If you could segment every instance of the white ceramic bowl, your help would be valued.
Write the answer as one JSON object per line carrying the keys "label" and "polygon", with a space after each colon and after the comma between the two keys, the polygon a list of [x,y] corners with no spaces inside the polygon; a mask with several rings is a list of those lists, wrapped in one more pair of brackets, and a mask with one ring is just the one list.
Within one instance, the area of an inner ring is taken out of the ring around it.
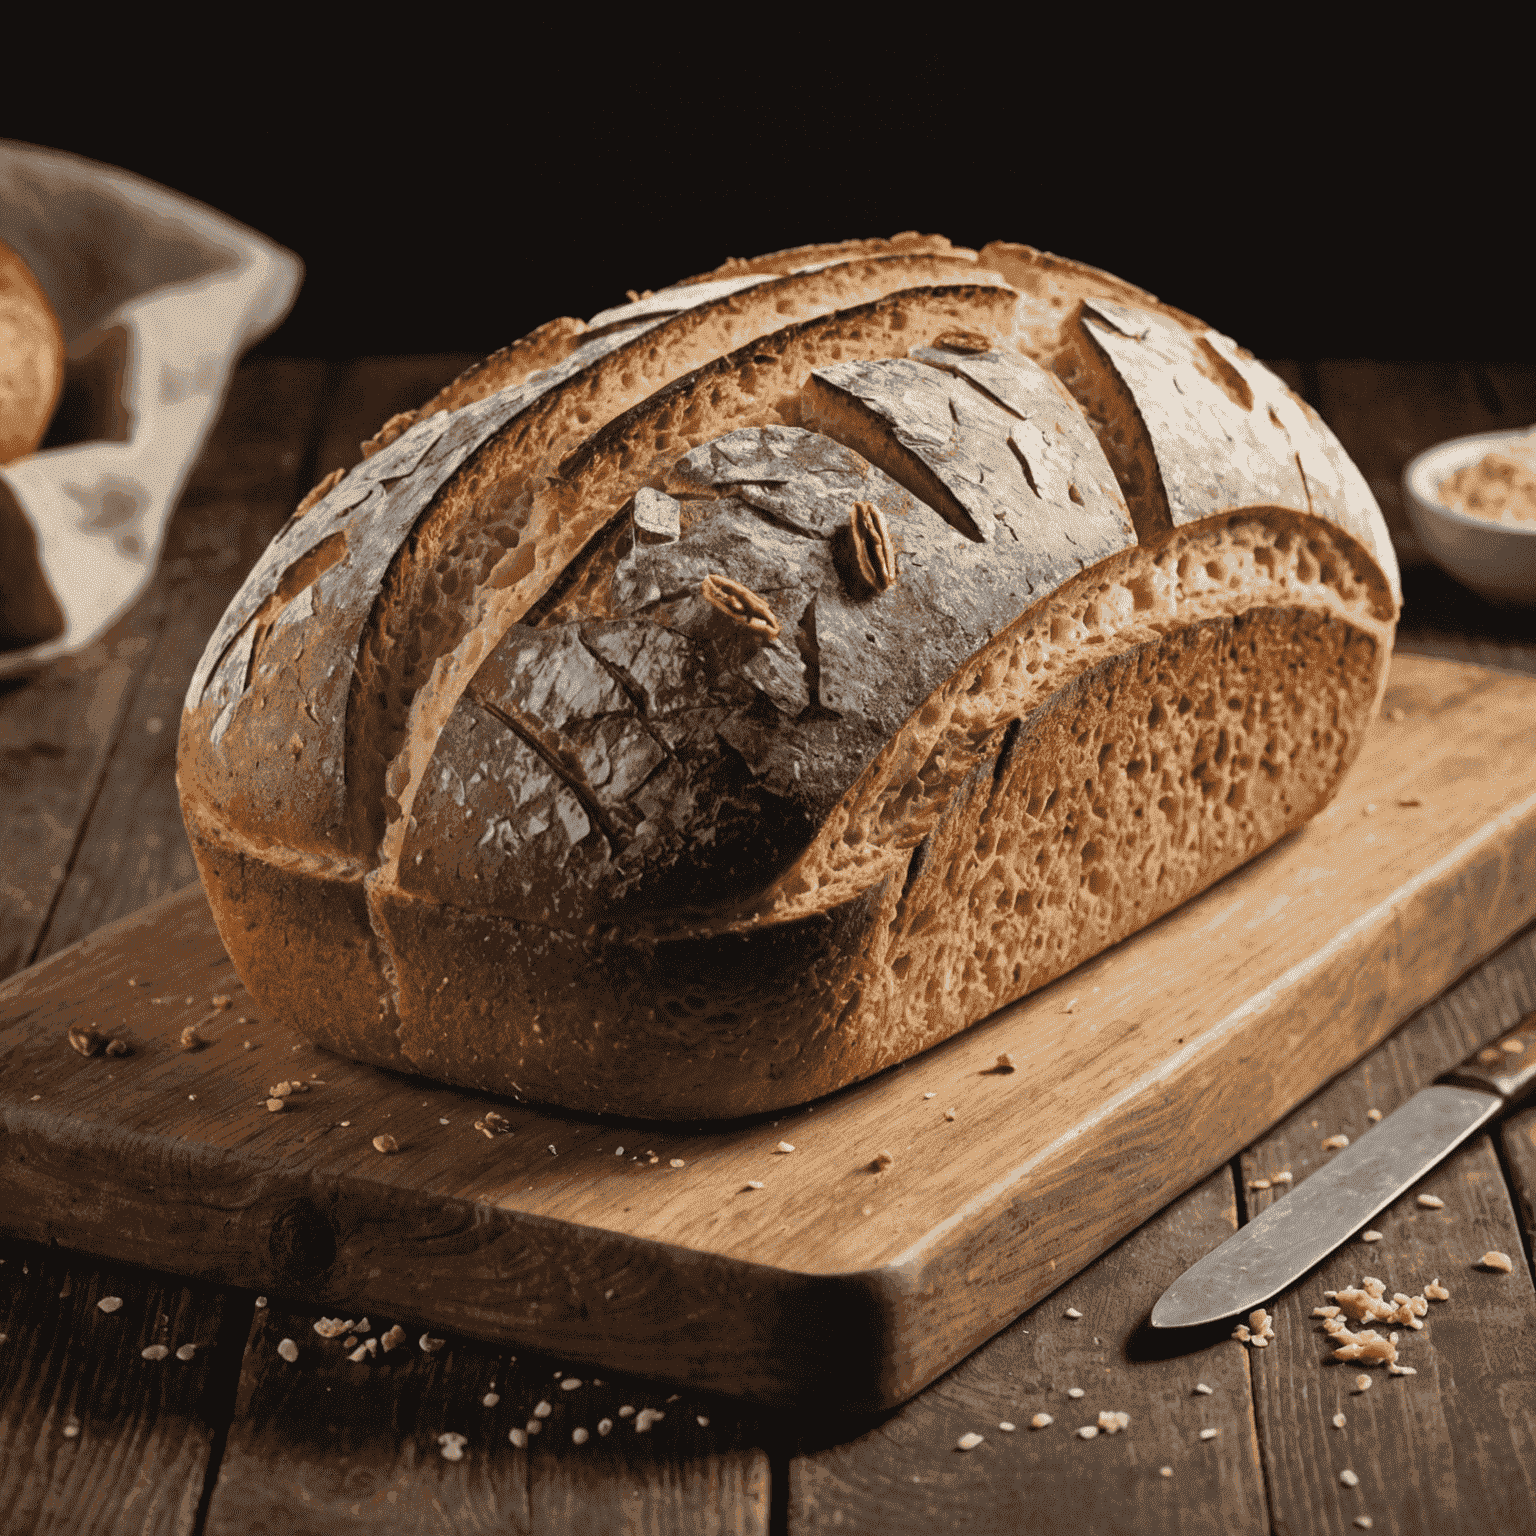
{"label": "white ceramic bowl", "polygon": [[1437,501],[1439,484],[1457,471],[1480,460],[1489,451],[1528,437],[1532,429],[1475,434],[1444,442],[1414,457],[1402,471],[1406,513],[1419,539],[1438,564],[1461,583],[1489,601],[1502,606],[1536,605],[1536,523],[1506,524],[1456,511]]}

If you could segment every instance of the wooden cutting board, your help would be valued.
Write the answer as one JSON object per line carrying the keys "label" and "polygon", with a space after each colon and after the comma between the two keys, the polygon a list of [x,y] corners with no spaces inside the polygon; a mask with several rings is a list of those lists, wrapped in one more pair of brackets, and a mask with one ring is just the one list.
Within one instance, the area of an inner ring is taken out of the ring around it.
{"label": "wooden cutting board", "polygon": [[[0,985],[0,1226],[16,1235],[297,1300],[307,1307],[556,1352],[563,1358],[770,1402],[874,1409],[904,1400],[1256,1137],[1536,915],[1536,680],[1399,655],[1381,719],[1335,803],[1303,830],[1150,929],[922,1058],[778,1118],[711,1126],[647,1125],[530,1108],[347,1062],[258,1017],[223,952],[199,886],[171,896]],[[66,1040],[73,1023],[128,1041],[130,1055],[83,1057]],[[308,1085],[269,1113],[268,1088],[295,1079]],[[493,1108],[512,1129],[489,1137],[474,1127]],[[208,1043],[179,1048],[188,1024]],[[1017,1070],[993,1069],[1006,1050]]]}

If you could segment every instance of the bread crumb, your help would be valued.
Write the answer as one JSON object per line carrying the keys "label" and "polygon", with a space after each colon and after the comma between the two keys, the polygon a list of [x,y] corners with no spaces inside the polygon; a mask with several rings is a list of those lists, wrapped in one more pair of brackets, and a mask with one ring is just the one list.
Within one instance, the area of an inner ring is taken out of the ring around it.
{"label": "bread crumb", "polygon": [[1367,1119],[1374,1123],[1378,1122],[1383,1118],[1382,1111],[1376,1108],[1372,1108],[1367,1110]]}
{"label": "bread crumb", "polygon": [[998,1055],[995,1070],[1005,1073],[1010,1073],[1016,1069],[1016,1062],[1011,1053],[1005,1052]]}
{"label": "bread crumb", "polygon": [[290,1338],[285,1338],[277,1345],[277,1351],[281,1358],[290,1363],[297,1361],[299,1351],[296,1342]]}
{"label": "bread crumb", "polygon": [[121,1057],[129,1054],[131,1049],[127,1042],[120,1038],[112,1038],[105,1047],[105,1054],[110,1057]]}
{"label": "bread crumb", "polygon": [[970,1451],[983,1442],[984,1438],[980,1433],[969,1432],[962,1435],[957,1442],[957,1448],[962,1451]]}
{"label": "bread crumb", "polygon": [[537,1418],[530,1418],[525,1425],[525,1433],[530,1436],[541,1433],[543,1425],[541,1420]]}
{"label": "bread crumb", "polygon": [[1077,1429],[1076,1434],[1081,1438],[1086,1440],[1094,1438],[1098,1436],[1100,1431],[1097,1425],[1087,1425]]}
{"label": "bread crumb", "polygon": [[598,1421],[597,1429],[600,1436],[607,1436],[611,1431],[613,1427],[613,1420],[609,1418],[605,1417]]}
{"label": "bread crumb", "polygon": [[1054,1417],[1048,1413],[1042,1412],[1034,1414],[1030,1422],[1031,1428],[1038,1430],[1049,1426],[1054,1423]]}
{"label": "bread crumb", "polygon": [[797,1149],[791,1144],[782,1140],[775,1149],[776,1153],[783,1154],[792,1153]]}
{"label": "bread crumb", "polygon": [[1315,1318],[1322,1318],[1327,1319],[1339,1316],[1341,1309],[1336,1305],[1314,1307],[1311,1316]]}
{"label": "bread crumb", "polygon": [[1109,1434],[1114,1434],[1127,1428],[1130,1422],[1128,1413],[1106,1410],[1099,1413],[1098,1420],[1098,1426]]}
{"label": "bread crumb", "polygon": [[541,1419],[549,1416],[552,1411],[552,1404],[547,1400],[541,1399],[539,1403],[535,1405],[533,1412],[534,1416]]}
{"label": "bread crumb", "polygon": [[1478,1062],[1487,1066],[1496,1066],[1501,1064],[1502,1060],[1501,1052],[1495,1047],[1489,1046],[1478,1051],[1475,1058]]}
{"label": "bread crumb", "polygon": [[152,1361],[164,1360],[169,1352],[167,1346],[160,1344],[152,1344],[141,1351],[142,1358]]}
{"label": "bread crumb", "polygon": [[1331,1422],[1335,1429],[1341,1430],[1346,1426],[1347,1418],[1343,1412],[1337,1412],[1333,1417]]}
{"label": "bread crumb", "polygon": [[446,1341],[444,1339],[430,1337],[427,1333],[423,1333],[418,1340],[419,1348],[426,1353],[434,1353],[442,1349]]}
{"label": "bread crumb", "polygon": [[1322,1150],[1340,1150],[1349,1146],[1349,1139],[1347,1135],[1341,1133],[1329,1137],[1323,1140],[1321,1144]]}
{"label": "bread crumb", "polygon": [[1199,1431],[1199,1438],[1203,1441],[1208,1441],[1217,1437],[1219,1433],[1218,1428],[1205,1428]]}
{"label": "bread crumb", "polygon": [[360,1344],[348,1353],[348,1359],[355,1363],[362,1363],[367,1359],[369,1352],[366,1342]]}
{"label": "bread crumb", "polygon": [[180,1361],[189,1361],[194,1358],[198,1347],[197,1344],[189,1342],[180,1346],[175,1352],[175,1357]]}
{"label": "bread crumb", "polygon": [[515,1448],[522,1449],[526,1448],[528,1441],[528,1436],[525,1430],[513,1427],[509,1432],[509,1441]]}
{"label": "bread crumb", "polygon": [[272,1097],[265,1100],[265,1106],[269,1112],[279,1112],[283,1110],[285,1106],[285,1102],[282,1098]]}
{"label": "bread crumb", "polygon": [[69,1424],[64,1427],[62,1432],[65,1437],[70,1438],[76,1437],[80,1434],[79,1426],[75,1424]]}
{"label": "bread crumb", "polygon": [[372,1144],[376,1151],[385,1154],[396,1152],[398,1148],[398,1143],[392,1135],[382,1134],[372,1138]]}
{"label": "bread crumb", "polygon": [[869,1165],[873,1171],[882,1171],[892,1166],[895,1160],[892,1154],[887,1149],[878,1152]]}
{"label": "bread crumb", "polygon": [[313,1325],[313,1330],[322,1338],[331,1339],[353,1331],[356,1325],[352,1320],[344,1320],[337,1318],[320,1317]]}
{"label": "bread crumb", "polygon": [[96,1054],[106,1043],[105,1038],[96,1029],[94,1024],[88,1025],[75,1024],[70,1026],[67,1032],[68,1041],[71,1047],[81,1054],[88,1057]]}
{"label": "bread crumb", "polygon": [[1270,1176],[1272,1184],[1283,1184],[1287,1185],[1293,1182],[1293,1173],[1289,1170],[1285,1170]]}
{"label": "bread crumb", "polygon": [[1368,1515],[1363,1514],[1356,1517],[1353,1522],[1356,1527],[1361,1529],[1368,1530],[1372,1528],[1373,1524],[1372,1518]]}
{"label": "bread crumb", "polygon": [[670,1160],[670,1167],[675,1168],[682,1168],[686,1166],[685,1160],[678,1158],[674,1158]]}
{"label": "bread crumb", "polygon": [[1413,1375],[1417,1374],[1416,1369],[1412,1367],[1400,1365],[1394,1362],[1388,1365],[1388,1370],[1389,1374],[1400,1376]]}
{"label": "bread crumb", "polygon": [[1204,1395],[1213,1395],[1214,1389],[1202,1382],[1198,1382],[1193,1390],[1195,1394]]}
{"label": "bread crumb", "polygon": [[765,1187],[763,1181],[754,1180],[748,1181],[744,1187],[745,1190],[759,1190]]}
{"label": "bread crumb", "polygon": [[931,1099],[937,1096],[935,1091],[928,1091],[921,1096],[926,1100]]}
{"label": "bread crumb", "polygon": [[631,1405],[625,1405],[620,1407],[618,1413],[620,1418],[626,1418],[634,1415],[636,1411]]}
{"label": "bread crumb", "polygon": [[494,1391],[489,1391],[482,1396],[482,1406],[489,1408],[495,1407],[500,1402],[500,1394]]}
{"label": "bread crumb", "polygon": [[188,1025],[181,1031],[179,1039],[179,1049],[184,1052],[197,1050],[203,1047],[206,1043],[198,1033],[197,1025]]}
{"label": "bread crumb", "polygon": [[654,1423],[665,1418],[665,1413],[661,1410],[644,1408],[636,1415],[635,1428],[636,1433],[647,1433]]}
{"label": "bread crumb", "polygon": [[1247,1187],[1251,1190],[1266,1190],[1271,1188],[1271,1180],[1267,1178],[1257,1178],[1248,1182]]}
{"label": "bread crumb", "polygon": [[1065,1316],[1070,1319],[1076,1320],[1080,1319],[1083,1315],[1078,1309],[1069,1306],[1065,1311]]}
{"label": "bread crumb", "polygon": [[1437,1276],[1424,1289],[1424,1294],[1428,1299],[1438,1301],[1449,1301],[1451,1292],[1440,1284]]}
{"label": "bread crumb", "polygon": [[108,1296],[100,1299],[97,1304],[98,1309],[106,1314],[114,1313],[122,1307],[123,1303],[122,1298],[115,1296]]}
{"label": "bread crumb", "polygon": [[1367,1375],[1362,1373],[1357,1375],[1355,1379],[1354,1388],[1357,1393],[1364,1392],[1370,1389],[1372,1385],[1372,1379]]}
{"label": "bread crumb", "polygon": [[1516,1038],[1511,1038],[1500,1042],[1499,1048],[1504,1052],[1511,1055],[1519,1055],[1524,1053],[1525,1045],[1523,1040]]}
{"label": "bread crumb", "polygon": [[1358,1486],[1359,1482],[1358,1475],[1348,1468],[1339,1473],[1339,1481],[1343,1486],[1352,1488]]}
{"label": "bread crumb", "polygon": [[1498,1251],[1487,1251],[1478,1262],[1485,1269],[1507,1273],[1512,1273],[1512,1261],[1508,1255]]}
{"label": "bread crumb", "polygon": [[1011,1433],[1015,1431],[1016,1427],[1011,1421],[1000,1421],[998,1425],[999,1430],[1004,1432]]}
{"label": "bread crumb", "polygon": [[953,1107],[948,1107],[944,1112],[944,1117],[946,1121],[954,1121],[957,1117],[957,1110]]}
{"label": "bread crumb", "polygon": [[463,1447],[468,1439],[465,1435],[454,1432],[446,1432],[438,1436],[438,1442],[441,1454],[445,1459],[456,1462],[462,1460],[464,1455]]}
{"label": "bread crumb", "polygon": [[1161,1477],[1172,1478],[1173,1474],[1173,1467],[1166,1465],[1159,1469]]}
{"label": "bread crumb", "polygon": [[1416,1197],[1418,1205],[1427,1209],[1442,1209],[1445,1202],[1440,1197],[1430,1194],[1422,1193]]}
{"label": "bread crumb", "polygon": [[571,1437],[574,1444],[579,1445],[586,1443],[589,1437],[589,1433],[587,1429],[583,1427],[578,1427],[573,1429]]}
{"label": "bread crumb", "polygon": [[1370,1243],[1381,1241],[1384,1238],[1382,1233],[1373,1229],[1365,1231],[1361,1236],[1361,1240]]}
{"label": "bread crumb", "polygon": [[266,1308],[268,1304],[268,1299],[264,1296],[258,1296],[254,1303],[255,1307],[259,1309]]}
{"label": "bread crumb", "polygon": [[1074,1399],[1080,1399],[1085,1395],[1084,1390],[1079,1387],[1068,1388],[1067,1397]]}
{"label": "bread crumb", "polygon": [[1063,1012],[1070,1014],[1074,1009],[1079,999],[1075,996],[1064,1005]]}
{"label": "bread crumb", "polygon": [[569,1391],[578,1389],[584,1384],[580,1379],[572,1377],[566,1377],[559,1382],[562,1390]]}

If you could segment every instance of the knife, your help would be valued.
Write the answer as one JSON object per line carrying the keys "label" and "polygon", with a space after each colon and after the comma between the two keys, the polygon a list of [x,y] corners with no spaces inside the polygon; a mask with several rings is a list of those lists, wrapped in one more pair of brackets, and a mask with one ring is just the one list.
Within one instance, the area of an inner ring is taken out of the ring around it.
{"label": "knife", "polygon": [[1260,1306],[1307,1273],[1477,1131],[1536,1090],[1536,1017],[1534,1013],[1512,1032],[1415,1095],[1187,1271],[1166,1290],[1152,1311],[1151,1325],[1162,1330],[1215,1323]]}

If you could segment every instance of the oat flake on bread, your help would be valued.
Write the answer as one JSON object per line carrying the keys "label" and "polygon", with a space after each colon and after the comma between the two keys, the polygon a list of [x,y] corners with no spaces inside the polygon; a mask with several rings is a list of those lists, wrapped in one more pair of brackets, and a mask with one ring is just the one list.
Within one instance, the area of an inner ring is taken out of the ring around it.
{"label": "oat flake on bread", "polygon": [[[1332,799],[1379,707],[1401,597],[1382,515],[1363,478],[1316,415],[1238,344],[1117,277],[1017,244],[968,249],[911,233],[741,259],[583,320],[553,319],[382,426],[358,466],[322,480],[262,555],[217,627],[187,692],[177,756],[183,814],[222,937],[256,1004],[315,1042],[360,1060],[588,1112],[689,1119],[757,1114],[815,1098],[925,1050],[1152,922],[1301,825]],[[774,622],[742,623],[707,598],[723,581],[757,598]]]}

